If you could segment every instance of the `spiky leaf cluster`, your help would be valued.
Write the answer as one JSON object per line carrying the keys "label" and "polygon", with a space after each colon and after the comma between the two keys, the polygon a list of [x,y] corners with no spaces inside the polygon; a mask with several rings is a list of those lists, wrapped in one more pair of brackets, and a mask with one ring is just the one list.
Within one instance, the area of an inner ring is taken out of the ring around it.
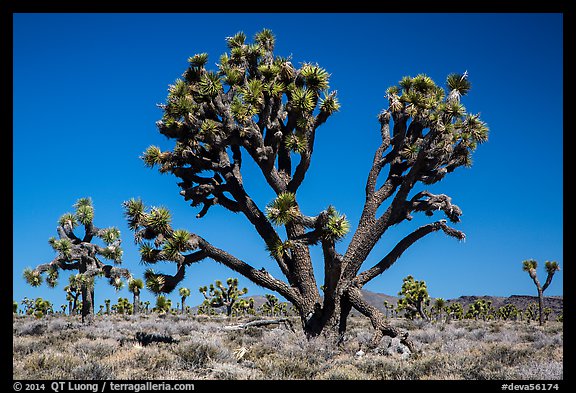
{"label": "spiky leaf cluster", "polygon": [[545,263],[545,267],[547,272],[549,275],[553,275],[555,272],[560,270],[560,268],[557,262],[555,261],[546,261]]}
{"label": "spiky leaf cluster", "polygon": [[269,220],[273,222],[276,225],[285,225],[294,219],[299,216],[299,212],[294,194],[290,192],[282,192],[266,208],[266,214]]}
{"label": "spiky leaf cluster", "polygon": [[42,283],[43,279],[39,272],[30,268],[26,268],[23,273],[23,276],[26,282],[33,287],[39,287]]}
{"label": "spiky leaf cluster", "polygon": [[144,286],[142,279],[137,278],[133,278],[128,281],[128,290],[136,295],[139,295],[141,290]]}
{"label": "spiky leaf cluster", "polygon": [[196,237],[186,230],[180,229],[174,230],[171,226],[171,215],[169,210],[163,207],[151,207],[148,211],[141,200],[132,199],[123,203],[125,209],[124,213],[132,230],[135,231],[135,242],[140,245],[139,250],[142,263],[151,264],[161,261],[173,261],[180,262],[184,259],[187,252],[197,249],[197,242]]}
{"label": "spiky leaf cluster", "polygon": [[448,94],[429,77],[423,74],[414,77],[406,76],[395,86],[388,88],[387,95],[389,102],[389,108],[379,115],[380,122],[386,124],[392,119],[396,122],[403,122],[407,119],[411,120],[405,140],[398,150],[408,166],[412,166],[418,158],[422,164],[423,170],[419,180],[429,185],[440,180],[448,173],[461,166],[472,166],[471,155],[478,145],[487,141],[489,130],[478,114],[467,113],[466,109],[459,99],[468,93],[470,86],[467,73],[463,74],[450,74],[447,79]]}
{"label": "spiky leaf cluster", "polygon": [[329,206],[327,210],[328,218],[326,223],[323,229],[323,237],[328,240],[337,241],[342,239],[349,232],[350,228],[350,224],[345,215],[341,214],[333,207]]}
{"label": "spiky leaf cluster", "polygon": [[147,269],[144,274],[144,276],[146,283],[146,288],[153,293],[157,295],[163,292],[165,282],[165,278],[161,275],[155,273],[153,269]]}
{"label": "spiky leaf cluster", "polygon": [[[242,31],[226,39],[228,51],[219,57],[216,70],[207,70],[208,56],[205,52],[188,58],[188,67],[180,78],[169,87],[166,102],[159,107],[163,110],[162,119],[157,122],[160,133],[175,141],[172,151],[162,151],[158,146],[151,146],[140,156],[146,166],[158,168],[161,173],[170,172],[183,180],[179,185],[185,200],[192,200],[191,206],[204,205],[204,210],[217,203],[229,209],[232,204],[227,201],[225,178],[226,164],[231,152],[239,159],[238,147],[242,147],[263,167],[273,165],[279,156],[291,151],[301,155],[309,154],[315,130],[340,108],[335,91],[329,91],[329,73],[317,64],[304,63],[299,67],[292,64],[291,59],[274,55],[275,37],[271,30],[265,29],[256,34],[252,43]],[[212,181],[198,175],[212,174]]]}

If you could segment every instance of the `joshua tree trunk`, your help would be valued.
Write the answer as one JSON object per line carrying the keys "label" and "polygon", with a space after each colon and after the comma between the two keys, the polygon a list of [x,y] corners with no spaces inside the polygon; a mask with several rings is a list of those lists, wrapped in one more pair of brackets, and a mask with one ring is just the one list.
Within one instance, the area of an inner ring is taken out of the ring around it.
{"label": "joshua tree trunk", "polygon": [[186,297],[182,297],[181,300],[181,314],[184,315],[185,313],[185,301]]}
{"label": "joshua tree trunk", "polygon": [[140,311],[140,303],[139,294],[135,293],[133,295],[133,299],[134,315],[137,315]]}

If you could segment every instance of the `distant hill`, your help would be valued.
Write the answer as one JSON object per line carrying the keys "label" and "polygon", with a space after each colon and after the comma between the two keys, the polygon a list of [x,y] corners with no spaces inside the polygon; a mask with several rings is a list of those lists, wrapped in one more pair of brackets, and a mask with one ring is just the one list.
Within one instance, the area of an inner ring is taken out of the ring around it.
{"label": "distant hill", "polygon": [[[466,312],[468,305],[479,299],[483,299],[487,301],[492,301],[492,306],[496,309],[506,304],[513,304],[519,309],[525,309],[531,303],[538,303],[538,296],[518,295],[512,295],[508,297],[484,296],[463,296],[453,299],[446,299],[447,304],[457,302],[461,304]],[[371,305],[384,312],[385,312],[384,301],[396,305],[398,301],[399,297],[371,291],[363,289],[362,292],[364,299]],[[553,311],[552,317],[559,315],[563,312],[563,296],[545,296],[544,301],[544,307],[550,307]],[[243,298],[253,298],[255,303],[255,308],[258,309],[266,300],[265,296],[259,295],[245,296]],[[196,313],[198,306],[192,307],[192,312]],[[351,314],[356,315],[360,314],[355,310]]]}
{"label": "distant hill", "polygon": [[[492,301],[492,306],[496,309],[506,304],[513,304],[519,309],[525,309],[531,303],[538,303],[538,296],[516,295],[512,295],[508,297],[484,296],[463,296],[453,299],[446,299],[448,304],[457,302],[461,304],[466,311],[468,305],[473,303],[479,299],[483,299],[487,301]],[[396,305],[399,297],[363,290],[362,291],[363,295],[367,302],[380,310],[384,311],[384,300]],[[553,315],[560,315],[563,311],[563,296],[544,296],[544,307],[550,307],[553,311]]]}

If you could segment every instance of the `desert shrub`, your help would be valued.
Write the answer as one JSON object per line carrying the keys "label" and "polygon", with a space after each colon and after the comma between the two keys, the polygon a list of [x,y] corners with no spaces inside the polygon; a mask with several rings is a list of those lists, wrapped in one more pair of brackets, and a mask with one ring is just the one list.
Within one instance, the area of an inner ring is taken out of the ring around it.
{"label": "desert shrub", "polygon": [[42,335],[46,332],[47,328],[47,323],[44,321],[31,321],[24,323],[18,327],[19,328],[14,327],[14,334],[24,336],[27,335]]}
{"label": "desert shrub", "polygon": [[341,363],[328,367],[322,374],[318,375],[317,379],[336,380],[366,380],[371,378],[371,376],[359,370],[354,364],[346,363]]}
{"label": "desert shrub", "polygon": [[93,339],[82,338],[74,343],[72,346],[72,350],[80,354],[86,355],[87,358],[91,358],[100,359],[110,355],[119,348],[119,343],[115,340],[109,338],[92,340]]}
{"label": "desert shrub", "polygon": [[185,364],[187,367],[196,368],[207,368],[212,360],[218,362],[226,361],[231,362],[235,361],[232,353],[224,346],[219,338],[215,337],[191,337],[188,341],[182,342],[174,348],[174,352]]}
{"label": "desert shrub", "polygon": [[109,366],[102,365],[96,362],[89,362],[76,367],[71,370],[71,379],[84,380],[106,380],[115,379],[115,376],[112,370]]}
{"label": "desert shrub", "polygon": [[265,379],[275,379],[280,380],[289,379],[304,380],[313,378],[320,368],[319,363],[317,358],[310,358],[303,355],[292,357],[283,356],[276,353],[272,353],[256,360],[255,362],[259,370],[262,372]]}

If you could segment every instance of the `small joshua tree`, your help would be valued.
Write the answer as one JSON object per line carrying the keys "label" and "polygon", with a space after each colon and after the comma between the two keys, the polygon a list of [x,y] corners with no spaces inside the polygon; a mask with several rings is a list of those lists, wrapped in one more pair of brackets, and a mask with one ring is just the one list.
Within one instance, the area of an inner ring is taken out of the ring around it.
{"label": "small joshua tree", "polygon": [[51,302],[47,300],[41,298],[37,298],[31,305],[27,310],[27,315],[34,315],[38,320],[46,315],[53,313],[53,307]]}
{"label": "small joshua tree", "polygon": [[226,280],[227,288],[220,280],[216,280],[214,285],[212,284],[208,287],[204,286],[199,288],[199,292],[202,293],[205,298],[210,304],[211,308],[216,308],[224,306],[226,307],[226,315],[231,316],[234,304],[238,301],[239,297],[247,293],[249,289],[245,288],[238,290],[238,278],[229,278]]}
{"label": "small joshua tree", "polygon": [[283,304],[280,303],[279,300],[275,295],[271,294],[265,294],[266,300],[266,302],[262,304],[261,309],[263,314],[266,315],[271,316],[275,316],[281,313]]}
{"label": "small joshua tree", "polygon": [[18,302],[14,300],[13,301],[13,313],[16,314],[18,313]]}
{"label": "small joshua tree", "polygon": [[543,313],[544,305],[544,292],[549,286],[555,273],[560,270],[558,263],[554,261],[546,261],[545,266],[547,273],[547,277],[545,282],[543,286],[541,285],[536,273],[537,264],[536,260],[531,259],[523,261],[523,270],[529,274],[537,288],[538,294],[539,320],[540,325],[543,325],[545,321]]}
{"label": "small joshua tree", "polygon": [[66,293],[66,299],[68,302],[68,307],[69,315],[74,315],[77,311],[78,303],[78,299],[81,294],[81,284],[78,275],[73,274],[69,276],[69,285],[65,286],[64,289]]}
{"label": "small joshua tree", "polygon": [[410,275],[403,279],[403,284],[401,290],[398,295],[402,296],[398,301],[398,310],[400,311],[405,310],[405,314],[408,318],[413,319],[417,315],[426,320],[430,320],[429,316],[425,313],[424,307],[430,304],[430,300],[425,281],[417,281]]}
{"label": "small joshua tree", "polygon": [[250,315],[255,315],[256,313],[254,300],[253,298],[245,299],[241,298],[235,303],[233,312],[234,312],[236,316],[241,315],[243,316],[247,314]]}
{"label": "small joshua tree", "polygon": [[452,319],[458,319],[456,320],[462,319],[462,318],[464,314],[463,306],[459,302],[455,302],[445,306],[445,311],[447,315],[447,321],[451,320]]}
{"label": "small joshua tree", "polygon": [[[91,198],[81,198],[74,204],[75,212],[62,215],[58,221],[57,231],[59,239],[53,237],[49,239],[49,244],[58,255],[50,262],[38,265],[35,269],[28,268],[24,269],[24,279],[32,286],[36,287],[42,284],[44,272],[47,276],[45,281],[51,288],[56,286],[60,270],[77,271],[82,295],[82,321],[90,323],[93,319],[94,307],[94,290],[93,281],[96,276],[104,276],[110,280],[110,284],[119,289],[122,285],[121,277],[132,278],[128,270],[103,263],[100,258],[110,259],[117,265],[121,263],[123,251],[120,247],[120,231],[114,227],[100,229],[93,224],[94,214]],[[84,228],[83,236],[77,235],[74,231],[81,224]],[[105,244],[104,248],[92,242],[95,238],[100,238]]]}
{"label": "small joshua tree", "polygon": [[485,320],[488,315],[489,311],[491,308],[491,301],[487,301],[483,299],[477,299],[474,303],[470,304],[468,309],[463,318],[471,319],[473,318],[477,320],[481,318]]}
{"label": "small joshua tree", "polygon": [[140,311],[140,295],[142,288],[143,290],[144,285],[143,281],[140,279],[130,279],[128,283],[128,289],[133,295],[133,306],[134,314],[138,314]]}
{"label": "small joshua tree", "polygon": [[394,309],[394,304],[389,302],[386,300],[384,300],[383,304],[385,308],[385,316],[387,319],[390,315],[391,318],[393,316],[392,313]]}
{"label": "small joshua tree", "polygon": [[181,313],[184,314],[185,314],[185,308],[186,310],[185,304],[186,298],[190,296],[191,292],[190,289],[189,289],[185,287],[181,287],[179,290],[179,294],[181,298]]}
{"label": "small joshua tree", "polygon": [[436,314],[437,320],[440,320],[441,322],[442,316],[442,312],[446,304],[446,301],[442,298],[436,298],[434,301],[433,309],[434,309]]}
{"label": "small joshua tree", "polygon": [[110,313],[111,309],[110,311],[111,300],[109,299],[105,299],[105,306],[106,310],[105,313],[106,315],[110,315]]}
{"label": "small joshua tree", "polygon": [[505,305],[498,308],[497,312],[497,316],[502,319],[505,320],[509,320],[516,319],[518,315],[518,311],[519,312],[517,308],[514,304],[509,303]]}
{"label": "small joshua tree", "polygon": [[156,303],[154,309],[157,312],[163,314],[170,312],[172,305],[172,301],[164,296],[163,295],[159,295],[156,299]]}

